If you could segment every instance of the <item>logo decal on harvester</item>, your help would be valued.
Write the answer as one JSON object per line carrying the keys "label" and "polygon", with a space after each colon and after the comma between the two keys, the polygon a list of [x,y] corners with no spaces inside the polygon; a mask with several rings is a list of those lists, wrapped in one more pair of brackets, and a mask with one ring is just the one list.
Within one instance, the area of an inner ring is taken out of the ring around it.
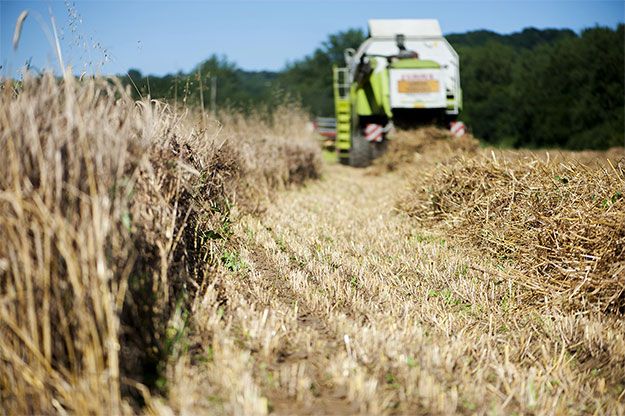
{"label": "logo decal on harvester", "polygon": [[370,142],[381,142],[383,138],[383,126],[382,126],[378,124],[368,124],[365,128],[365,139]]}

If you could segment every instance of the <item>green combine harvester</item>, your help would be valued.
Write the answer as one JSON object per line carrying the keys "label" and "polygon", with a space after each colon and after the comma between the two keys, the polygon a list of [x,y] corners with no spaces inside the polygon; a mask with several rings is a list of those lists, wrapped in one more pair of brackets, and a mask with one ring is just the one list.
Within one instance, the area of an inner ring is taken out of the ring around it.
{"label": "green combine harvester", "polygon": [[346,67],[333,68],[336,121],[336,135],[335,144],[340,162],[363,168],[384,151],[388,142],[388,133],[394,128],[409,128],[432,122],[448,125],[456,119],[462,107],[462,93],[460,84],[458,55],[443,36],[438,21],[433,19],[369,20],[369,36],[357,50],[349,49],[345,51]]}

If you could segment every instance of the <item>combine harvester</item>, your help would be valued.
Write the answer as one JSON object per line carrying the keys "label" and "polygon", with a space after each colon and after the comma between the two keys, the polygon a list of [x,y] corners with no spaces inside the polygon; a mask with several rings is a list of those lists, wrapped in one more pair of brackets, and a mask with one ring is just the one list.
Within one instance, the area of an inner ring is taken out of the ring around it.
{"label": "combine harvester", "polygon": [[340,162],[357,167],[365,167],[386,148],[388,134],[394,126],[398,128],[409,128],[431,122],[447,125],[455,121],[462,107],[462,94],[460,83],[458,55],[443,36],[438,21],[431,19],[400,20],[369,20],[369,36],[357,50],[349,49],[345,51],[346,67],[334,68],[334,93],[336,117],[336,134],[335,145]]}

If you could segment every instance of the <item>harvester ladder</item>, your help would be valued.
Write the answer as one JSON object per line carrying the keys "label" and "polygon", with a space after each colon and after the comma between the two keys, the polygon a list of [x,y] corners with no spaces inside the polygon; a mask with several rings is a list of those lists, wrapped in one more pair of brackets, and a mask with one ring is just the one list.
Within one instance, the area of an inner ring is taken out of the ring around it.
{"label": "harvester ladder", "polygon": [[342,155],[346,156],[349,151],[351,143],[350,131],[351,129],[351,113],[350,90],[351,84],[349,81],[349,72],[348,68],[343,68],[333,67],[333,85],[335,102],[336,124],[336,138],[335,145],[340,157]]}

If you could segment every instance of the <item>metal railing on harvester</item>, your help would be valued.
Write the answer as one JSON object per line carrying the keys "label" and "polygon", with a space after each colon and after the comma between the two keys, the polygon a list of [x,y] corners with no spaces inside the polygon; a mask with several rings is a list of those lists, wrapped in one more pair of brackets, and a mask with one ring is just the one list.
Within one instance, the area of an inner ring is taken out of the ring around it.
{"label": "metal railing on harvester", "polygon": [[349,81],[349,72],[348,68],[340,68],[335,66],[333,69],[333,86],[335,103],[336,123],[336,132],[335,145],[340,157],[346,157],[351,145],[351,112],[350,91],[351,85]]}

